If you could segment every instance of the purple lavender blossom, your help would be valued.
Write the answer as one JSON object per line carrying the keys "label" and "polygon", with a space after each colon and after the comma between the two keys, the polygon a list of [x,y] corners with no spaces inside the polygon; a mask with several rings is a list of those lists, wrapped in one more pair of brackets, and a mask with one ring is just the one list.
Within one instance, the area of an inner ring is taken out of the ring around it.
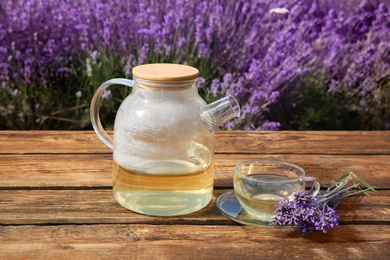
{"label": "purple lavender blossom", "polygon": [[147,55],[149,51],[149,49],[148,45],[145,45],[141,47],[139,54],[138,60],[138,64],[143,64],[146,60],[148,55]]}
{"label": "purple lavender blossom", "polygon": [[214,98],[215,97],[218,95],[219,87],[221,83],[220,83],[219,79],[215,78],[217,79],[213,79],[210,87],[208,90],[208,92],[212,94]]}
{"label": "purple lavender blossom", "polygon": [[206,81],[206,79],[202,77],[199,77],[197,81],[197,84],[198,88],[202,88],[204,85]]}
{"label": "purple lavender blossom", "polygon": [[288,198],[282,198],[276,211],[276,215],[270,224],[277,225],[296,225],[300,228],[302,228],[302,232],[317,230],[324,231],[322,232],[327,233],[329,229],[338,226],[338,220],[339,216],[335,215],[335,211],[331,207],[327,206],[323,206],[318,204],[318,199],[304,192],[299,192],[294,194],[294,198],[291,202]]}
{"label": "purple lavender blossom", "polygon": [[126,62],[126,65],[124,67],[124,73],[126,76],[130,76],[132,74],[132,70],[133,68],[136,64],[136,59],[134,55],[132,54],[131,53],[128,57],[124,58],[121,59]]}
{"label": "purple lavender blossom", "polygon": [[95,50],[91,52],[90,55],[91,58],[93,62],[96,62],[97,60],[100,56],[100,52],[96,50]]}
{"label": "purple lavender blossom", "polygon": [[182,36],[180,37],[179,38],[176,45],[177,45],[178,49],[179,48],[183,47],[186,43],[186,38]]}
{"label": "purple lavender blossom", "polygon": [[112,94],[111,90],[109,90],[105,89],[102,94],[101,97],[102,98],[108,100],[111,98],[112,98]]}
{"label": "purple lavender blossom", "polygon": [[21,95],[21,91],[17,89],[15,89],[11,91],[11,96],[20,96]]}
{"label": "purple lavender blossom", "polygon": [[263,130],[274,131],[279,130],[279,127],[282,125],[278,122],[270,121],[269,120],[265,120],[263,124],[260,126],[259,130]]}

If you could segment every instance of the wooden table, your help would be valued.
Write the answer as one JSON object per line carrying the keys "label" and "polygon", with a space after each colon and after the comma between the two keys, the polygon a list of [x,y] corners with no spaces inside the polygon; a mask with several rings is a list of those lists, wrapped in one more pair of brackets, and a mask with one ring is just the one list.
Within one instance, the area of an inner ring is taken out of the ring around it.
{"label": "wooden table", "polygon": [[[0,259],[105,259],[227,259],[290,258],[373,259],[389,258],[390,252],[390,131],[374,132],[268,132],[220,131],[216,133],[215,188],[213,200],[206,208],[195,213],[177,217],[150,217],[131,212],[118,205],[112,196],[111,183],[112,152],[97,137],[93,131],[0,131]],[[287,161],[303,166],[308,175],[317,177],[321,183],[336,179],[339,175],[352,171],[377,188],[378,192],[370,197],[344,201],[338,209],[340,225],[325,234],[318,232],[302,233],[297,229],[259,228],[237,224],[224,216],[216,209],[215,202],[217,197],[232,188],[233,169],[237,163],[257,159],[271,159]]]}

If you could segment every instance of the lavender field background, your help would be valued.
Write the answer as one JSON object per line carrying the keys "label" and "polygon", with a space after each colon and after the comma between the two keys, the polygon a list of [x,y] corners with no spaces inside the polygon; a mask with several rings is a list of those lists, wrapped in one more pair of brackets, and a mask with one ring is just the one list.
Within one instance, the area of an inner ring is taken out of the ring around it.
{"label": "lavender field background", "polygon": [[[242,107],[241,117],[224,125],[224,129],[272,130],[390,130],[390,4],[388,0],[377,1],[297,0],[159,0],[3,0],[0,4],[0,129],[92,129],[89,119],[89,104],[96,89],[102,82],[115,77],[132,78],[131,69],[138,64],[161,62],[187,64],[200,69],[199,92],[208,103],[226,95],[235,95]],[[101,108],[101,118],[105,127],[112,127],[118,105],[132,90],[114,86],[104,93]]]}

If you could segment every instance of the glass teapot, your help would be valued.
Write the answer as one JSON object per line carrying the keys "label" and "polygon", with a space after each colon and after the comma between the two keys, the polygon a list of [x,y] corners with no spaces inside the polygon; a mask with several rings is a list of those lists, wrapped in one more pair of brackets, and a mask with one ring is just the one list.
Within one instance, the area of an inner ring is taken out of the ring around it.
{"label": "glass teapot", "polygon": [[[234,97],[228,96],[208,105],[198,94],[197,81],[200,72],[195,68],[186,65],[170,64],[148,64],[138,66],[133,69],[133,80],[125,79],[111,79],[102,84],[96,92],[91,103],[91,119],[94,129],[101,140],[113,150],[113,194],[118,203],[129,210],[147,215],[164,216],[182,215],[196,211],[206,206],[211,201],[214,181],[214,129],[224,123],[240,114],[239,105]],[[99,118],[99,101],[104,90],[113,84],[119,84],[133,88],[131,94],[122,102],[115,119],[113,140],[109,137],[103,128]]]}

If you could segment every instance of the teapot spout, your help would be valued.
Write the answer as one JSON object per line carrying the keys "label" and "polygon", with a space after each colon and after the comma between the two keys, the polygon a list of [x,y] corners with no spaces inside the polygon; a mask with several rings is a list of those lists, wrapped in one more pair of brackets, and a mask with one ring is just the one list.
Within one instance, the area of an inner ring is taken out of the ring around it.
{"label": "teapot spout", "polygon": [[215,130],[219,126],[234,118],[240,116],[240,107],[237,101],[233,96],[229,95],[214,102],[207,105],[201,105],[199,108],[199,112],[200,118],[205,128],[211,132]]}

